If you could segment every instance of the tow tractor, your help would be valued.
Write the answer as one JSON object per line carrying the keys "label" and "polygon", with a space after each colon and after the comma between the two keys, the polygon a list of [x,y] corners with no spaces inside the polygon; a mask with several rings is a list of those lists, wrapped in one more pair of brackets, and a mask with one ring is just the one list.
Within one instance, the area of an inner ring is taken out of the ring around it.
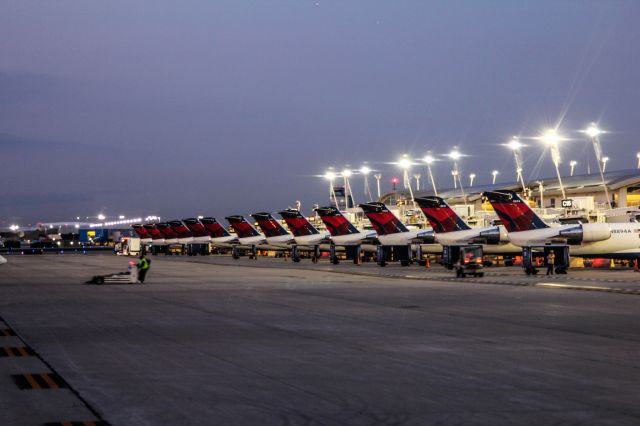
{"label": "tow tractor", "polygon": [[449,245],[443,247],[442,262],[445,267],[456,270],[456,276],[464,278],[468,273],[481,278],[484,274],[484,260],[483,249],[481,245]]}

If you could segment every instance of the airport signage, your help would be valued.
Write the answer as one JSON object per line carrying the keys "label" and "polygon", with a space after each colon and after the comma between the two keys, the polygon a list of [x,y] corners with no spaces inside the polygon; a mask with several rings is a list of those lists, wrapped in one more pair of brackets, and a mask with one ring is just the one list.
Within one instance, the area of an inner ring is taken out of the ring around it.
{"label": "airport signage", "polygon": [[571,199],[566,199],[562,200],[562,207],[565,208],[571,208],[573,205],[573,200]]}

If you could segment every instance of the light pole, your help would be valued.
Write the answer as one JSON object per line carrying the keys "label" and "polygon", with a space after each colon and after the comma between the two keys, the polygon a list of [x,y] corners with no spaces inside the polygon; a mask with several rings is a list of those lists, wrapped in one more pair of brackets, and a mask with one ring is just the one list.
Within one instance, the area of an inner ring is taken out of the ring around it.
{"label": "light pole", "polygon": [[[435,160],[432,156],[428,154],[423,159],[427,166],[427,169],[434,193],[435,196],[437,196],[437,190],[436,186],[431,167],[431,165],[434,161]],[[640,158],[639,160],[639,165],[640,163]],[[639,167],[640,169],[640,164]]]}
{"label": "light pole", "polygon": [[540,194],[540,208],[543,209],[544,209],[544,201],[543,194],[544,190],[543,181],[537,181]]}
{"label": "light pole", "polygon": [[330,200],[332,196],[336,207],[336,208],[340,209],[335,191],[333,183],[333,181],[336,177],[336,176],[335,172],[331,170],[327,170],[324,175],[325,179],[329,180]]}
{"label": "light pole", "polygon": [[612,209],[611,201],[609,197],[608,189],[604,177],[604,173],[606,166],[606,162],[608,161],[608,157],[603,157],[599,139],[599,135],[604,132],[599,129],[595,123],[591,123],[588,128],[583,131],[591,140],[594,150],[600,174],[601,180],[609,208]]}
{"label": "light pole", "polygon": [[368,196],[369,201],[373,201],[370,187],[369,185],[368,176],[371,171],[371,170],[368,166],[364,165],[360,168],[360,172],[364,177],[364,191],[365,195],[369,195]]}
{"label": "light pole", "polygon": [[476,176],[476,174],[475,173],[471,173],[469,176],[470,182],[470,189],[473,185],[474,180]]}
{"label": "light pole", "polygon": [[566,199],[566,194],[564,186],[562,180],[559,167],[561,159],[558,145],[562,138],[556,133],[558,132],[554,129],[549,129],[539,138],[550,147],[552,159],[555,167],[557,176],[563,199]]}
{"label": "light pole", "polygon": [[570,168],[570,176],[573,176],[574,174],[574,169],[577,164],[577,161],[573,160],[569,162]]}
{"label": "light pole", "polygon": [[452,173],[454,180],[454,188],[458,188],[455,184],[456,180],[459,182],[460,188],[462,194],[466,205],[467,204],[467,200],[466,196],[460,176],[460,171],[458,165],[458,160],[463,156],[455,147],[448,155],[453,162],[453,168]]}
{"label": "light pole", "polygon": [[411,200],[415,208],[416,207],[413,192],[409,175],[409,170],[411,166],[412,162],[405,153],[398,162],[398,164],[403,170],[403,185],[405,189],[409,189]]}
{"label": "light pole", "polygon": [[638,169],[640,169],[640,152],[638,152],[636,156],[637,156],[638,161],[637,166]]}
{"label": "light pole", "polygon": [[491,172],[492,176],[492,185],[495,185],[496,179],[499,172],[498,170],[494,170]]}
{"label": "light pole", "polygon": [[515,167],[516,173],[516,178],[521,184],[524,196],[526,196],[527,192],[523,177],[523,170],[520,152],[520,150],[524,145],[520,143],[519,139],[517,137],[513,137],[507,145],[512,151],[514,156]]}
{"label": "light pole", "polygon": [[420,189],[420,181],[421,175],[419,174],[414,174],[413,176],[416,181],[416,191],[419,191]]}
{"label": "light pole", "polygon": [[378,200],[381,196],[381,189],[380,182],[382,175],[382,174],[377,173],[379,174],[374,174],[374,178],[376,179],[377,188],[377,192]]}
{"label": "light pole", "polygon": [[355,206],[355,202],[353,194],[350,185],[349,179],[352,175],[352,171],[349,169],[343,169],[342,174],[344,181],[345,204],[345,210],[348,209],[349,203],[349,195],[351,200],[351,201]]}

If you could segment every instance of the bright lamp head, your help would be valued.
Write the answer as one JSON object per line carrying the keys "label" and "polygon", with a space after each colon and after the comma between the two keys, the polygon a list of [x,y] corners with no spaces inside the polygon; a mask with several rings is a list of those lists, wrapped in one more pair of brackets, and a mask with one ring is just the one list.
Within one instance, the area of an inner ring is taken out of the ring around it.
{"label": "bright lamp head", "polygon": [[[435,161],[434,157],[430,155],[426,155],[423,159],[424,163],[429,164],[429,165],[433,163]],[[639,155],[640,157],[640,152]]]}
{"label": "bright lamp head", "polygon": [[548,130],[544,132],[540,139],[541,140],[546,144],[550,146],[554,146],[558,144],[560,142],[561,138],[555,129],[548,129]]}
{"label": "bright lamp head", "polygon": [[514,137],[507,143],[507,146],[514,151],[519,149],[523,146],[518,139]]}
{"label": "bright lamp head", "polygon": [[336,175],[335,172],[331,171],[327,171],[324,175],[324,178],[328,180],[332,180],[335,179]]}
{"label": "bright lamp head", "polygon": [[367,166],[362,166],[360,169],[360,173],[366,175],[370,173],[371,171],[371,169]]}
{"label": "bright lamp head", "polygon": [[594,138],[601,134],[603,132],[597,127],[596,123],[591,123],[584,131],[589,137]]}
{"label": "bright lamp head", "polygon": [[407,156],[403,156],[398,162],[398,164],[401,168],[406,169],[410,168],[411,164],[411,161]]}
{"label": "bright lamp head", "polygon": [[461,154],[459,151],[455,150],[452,150],[448,155],[453,161],[457,160],[461,158]]}
{"label": "bright lamp head", "polygon": [[346,169],[342,171],[342,173],[343,177],[347,178],[351,176],[352,175],[352,171],[348,169]]}

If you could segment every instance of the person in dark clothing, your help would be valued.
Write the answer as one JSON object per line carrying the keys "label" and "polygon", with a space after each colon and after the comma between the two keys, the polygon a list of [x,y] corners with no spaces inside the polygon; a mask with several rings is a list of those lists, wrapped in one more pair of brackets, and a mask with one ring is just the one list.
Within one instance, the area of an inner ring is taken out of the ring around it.
{"label": "person in dark clothing", "polygon": [[138,272],[138,280],[140,283],[144,283],[145,278],[148,271],[150,267],[150,260],[146,258],[145,254],[141,252],[139,260],[136,266],[137,266]]}
{"label": "person in dark clothing", "polygon": [[547,270],[546,275],[554,275],[555,259],[555,254],[553,250],[551,250],[548,255],[547,258]]}

